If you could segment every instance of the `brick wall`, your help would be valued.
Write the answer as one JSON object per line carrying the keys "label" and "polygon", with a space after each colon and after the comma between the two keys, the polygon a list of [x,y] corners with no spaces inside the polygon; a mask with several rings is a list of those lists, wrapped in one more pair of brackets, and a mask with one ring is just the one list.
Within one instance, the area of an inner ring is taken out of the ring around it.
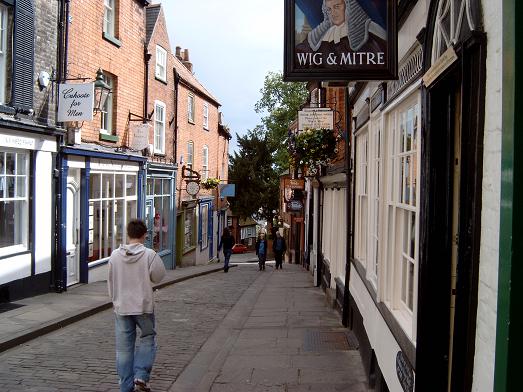
{"label": "brick wall", "polygon": [[[171,51],[165,20],[163,8],[159,14],[155,28],[148,45],[148,52],[151,56],[148,67],[148,106],[147,111],[148,115],[152,113],[155,107],[155,100],[160,101],[166,105],[165,114],[166,112],[165,137],[165,154],[155,154],[149,159],[154,161],[163,160],[168,163],[172,162],[174,155],[173,145],[174,139],[175,125],[174,121],[169,125],[175,114],[174,103],[174,77],[173,73],[174,61],[173,57],[170,55]],[[155,74],[156,64],[156,53],[158,45],[167,51],[166,82],[156,78]],[[152,128],[149,137],[149,143],[154,145],[154,126],[155,112],[151,118],[151,122]]]}
{"label": "brick wall", "polygon": [[50,83],[47,88],[40,89],[38,82],[38,77],[41,71],[45,71],[52,77],[54,71],[57,67],[57,51],[58,29],[57,31],[58,22],[59,2],[52,0],[35,0],[35,45],[34,68],[34,117],[37,122],[49,124],[54,124],[56,107],[56,101],[53,95],[52,84]]}
{"label": "brick wall", "polygon": [[68,77],[86,77],[94,79],[98,68],[115,76],[116,80],[114,95],[114,102],[115,106],[113,124],[114,133],[118,135],[119,139],[117,143],[105,142],[99,142],[100,114],[96,115],[93,121],[84,121],[82,128],[82,142],[95,142],[113,147],[129,144],[128,121],[129,112],[139,115],[143,115],[144,87],[144,53],[145,31],[145,10],[141,2],[134,0],[119,0],[116,9],[117,30],[114,35],[121,43],[120,47],[102,37],[104,12],[104,2],[75,1],[70,3],[70,17],[68,48]]}

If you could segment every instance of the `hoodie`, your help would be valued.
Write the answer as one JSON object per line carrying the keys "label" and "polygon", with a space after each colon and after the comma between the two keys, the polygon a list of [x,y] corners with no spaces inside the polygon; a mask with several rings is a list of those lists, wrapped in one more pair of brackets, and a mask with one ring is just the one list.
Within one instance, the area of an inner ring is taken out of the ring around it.
{"label": "hoodie", "polygon": [[109,260],[108,290],[112,301],[115,313],[119,315],[137,315],[154,312],[153,288],[152,283],[158,283],[162,280],[166,273],[164,265],[160,257],[151,249],[146,248],[143,244],[137,243],[128,245],[121,245],[119,249],[113,251]]}

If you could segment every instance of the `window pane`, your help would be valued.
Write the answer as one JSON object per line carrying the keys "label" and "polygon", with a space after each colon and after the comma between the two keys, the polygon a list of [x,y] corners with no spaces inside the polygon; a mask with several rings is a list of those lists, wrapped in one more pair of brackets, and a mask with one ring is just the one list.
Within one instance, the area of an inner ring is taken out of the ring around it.
{"label": "window pane", "polygon": [[97,173],[91,173],[90,178],[90,199],[97,199],[101,198],[101,183],[100,185],[101,178],[101,174]]}
{"label": "window pane", "polygon": [[18,250],[25,250],[29,247],[27,242],[28,234],[28,203],[24,200],[17,200],[15,201],[0,201],[0,254],[3,254],[1,248],[15,246],[23,247]]}
{"label": "window pane", "polygon": [[13,176],[6,176],[5,179],[6,186],[6,190],[7,192],[5,196],[8,198],[14,198],[15,196],[15,177]]}
{"label": "window pane", "polygon": [[416,224],[416,216],[414,212],[411,212],[411,219],[410,238],[410,254],[409,254],[412,259],[414,259],[415,255],[415,244]]}
{"label": "window pane", "polygon": [[90,218],[90,224],[92,221],[92,228],[90,225],[90,229],[92,229],[92,235],[90,232],[90,243],[92,240],[92,247],[90,244],[89,257],[88,261],[93,261],[97,260],[101,258],[100,249],[101,249],[100,245],[102,216],[101,202],[90,202],[90,210],[92,209],[93,214]]}
{"label": "window pane", "polygon": [[17,154],[17,169],[16,174],[20,175],[24,175],[27,174],[27,155],[25,154],[19,154],[21,153]]}
{"label": "window pane", "polygon": [[414,264],[409,262],[409,273],[408,277],[409,281],[408,290],[408,303],[407,303],[410,310],[413,310],[413,298],[414,278]]}
{"label": "window pane", "polygon": [[17,184],[16,189],[16,197],[26,197],[27,193],[26,180],[27,177],[23,176],[24,177],[16,177]]}
{"label": "window pane", "polygon": [[407,285],[407,263],[403,257],[402,258],[402,275],[401,294],[401,298],[404,303],[406,303],[407,297],[406,291]]}
{"label": "window pane", "polygon": [[410,227],[409,220],[410,212],[404,210],[403,215],[404,219],[403,220],[403,251],[405,254],[409,254],[410,234]]}
{"label": "window pane", "polygon": [[120,197],[124,197],[124,174],[116,174],[115,177],[115,197],[120,198]]}
{"label": "window pane", "polygon": [[115,201],[115,212],[114,210],[115,215],[114,230],[113,235],[115,239],[114,246],[117,247],[125,242],[126,219],[125,218],[125,199]]}
{"label": "window pane", "polygon": [[[127,196],[136,196],[137,186],[137,177],[136,175],[128,174],[126,180],[126,192]],[[150,179],[148,179],[147,184],[148,182],[148,186],[150,186]],[[151,193],[153,192],[149,193],[147,194],[153,194]]]}
{"label": "window pane", "polygon": [[[153,195],[154,193],[154,182],[152,178],[148,178],[147,181],[147,195]],[[129,183],[129,175],[128,177],[128,185]]]}
{"label": "window pane", "polygon": [[404,174],[405,172],[404,193],[404,201],[406,204],[410,204],[410,183],[411,179],[410,174],[410,160],[410,156],[407,156],[404,161],[405,163]]}
{"label": "window pane", "polygon": [[102,198],[113,198],[114,196],[114,174],[110,173],[112,174],[103,174],[102,177]]}

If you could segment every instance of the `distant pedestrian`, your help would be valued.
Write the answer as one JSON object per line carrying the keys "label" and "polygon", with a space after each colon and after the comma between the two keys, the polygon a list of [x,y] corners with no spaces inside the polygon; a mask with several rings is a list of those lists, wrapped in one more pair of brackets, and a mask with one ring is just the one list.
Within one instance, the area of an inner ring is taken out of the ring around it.
{"label": "distant pedestrian", "polygon": [[[149,380],[156,353],[156,338],[153,293],[152,284],[160,282],[164,277],[166,272],[163,262],[154,250],[146,248],[144,244],[147,233],[147,228],[144,222],[137,219],[132,219],[127,226],[128,245],[123,245],[113,252],[109,260],[108,290],[112,301],[115,314],[116,364],[121,392],[141,391],[146,392],[151,390],[147,385]],[[136,327],[140,329],[139,343],[135,349]]]}
{"label": "distant pedestrian", "polygon": [[260,271],[265,270],[265,264],[268,250],[267,241],[265,238],[265,233],[260,233],[258,239],[256,243],[256,255],[258,256],[259,264],[259,269]]}
{"label": "distant pedestrian", "polygon": [[283,256],[286,250],[287,249],[285,240],[281,235],[279,231],[276,231],[276,237],[273,243],[273,250],[275,258],[275,265],[277,270],[278,268],[282,269],[282,266]]}
{"label": "distant pedestrian", "polygon": [[218,247],[218,253],[223,247],[224,261],[224,272],[227,273],[229,269],[229,262],[232,252],[232,248],[235,243],[235,238],[231,234],[229,228],[224,228]]}

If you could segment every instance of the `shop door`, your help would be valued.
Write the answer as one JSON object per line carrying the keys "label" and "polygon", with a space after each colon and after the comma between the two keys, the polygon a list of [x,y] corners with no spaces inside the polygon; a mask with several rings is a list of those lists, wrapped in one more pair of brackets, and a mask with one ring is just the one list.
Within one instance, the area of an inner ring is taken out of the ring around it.
{"label": "shop door", "polygon": [[67,286],[75,284],[79,282],[80,261],[79,240],[80,228],[79,221],[80,211],[79,174],[79,170],[70,170],[71,175],[68,176],[68,179],[66,195],[67,213],[66,224],[66,249],[67,271]]}

